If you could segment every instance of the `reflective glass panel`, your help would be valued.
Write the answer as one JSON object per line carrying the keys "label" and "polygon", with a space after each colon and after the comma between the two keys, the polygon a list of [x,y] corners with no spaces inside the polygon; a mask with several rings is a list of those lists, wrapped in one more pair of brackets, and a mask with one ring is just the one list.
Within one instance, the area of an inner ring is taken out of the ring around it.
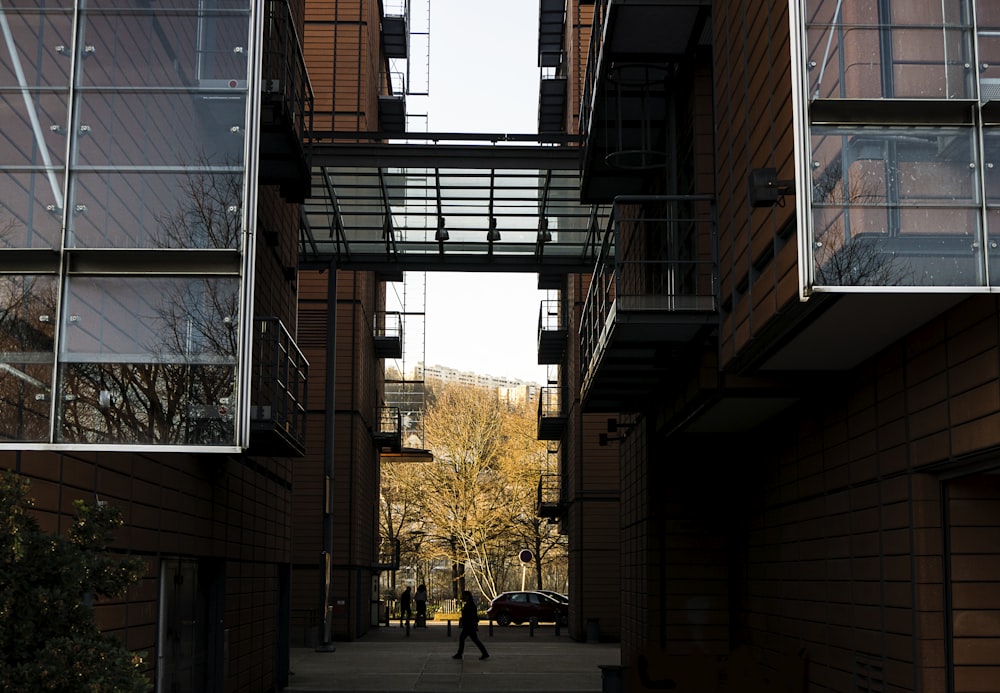
{"label": "reflective glass panel", "polygon": [[0,88],[69,87],[73,38],[71,12],[50,10],[43,12],[12,10],[10,3],[4,1],[0,16]]}
{"label": "reflective glass panel", "polygon": [[188,89],[246,89],[249,36],[249,10],[218,9],[219,3],[208,1],[201,3],[205,9],[200,12],[167,13],[159,2],[153,11],[128,11],[120,7],[102,11],[91,7],[84,15],[84,27],[86,60],[82,63],[79,86],[148,87],[152,86]]}
{"label": "reflective glass panel", "polygon": [[229,93],[138,91],[120,92],[88,91],[79,93],[78,104],[80,134],[76,141],[75,167],[119,166],[124,167],[153,166],[242,167],[244,159],[246,106],[245,93]]}
{"label": "reflective glass panel", "polygon": [[235,366],[196,364],[108,363],[69,363],[61,367],[62,399],[60,403],[58,443],[234,446],[235,442],[233,407]]}
{"label": "reflective glass panel", "polygon": [[813,127],[812,134],[813,201],[815,284],[832,286],[982,286],[983,281],[978,165],[973,128]]}
{"label": "reflective glass panel", "polygon": [[965,0],[947,0],[931,3],[896,0],[885,2],[842,2],[838,0],[807,0],[806,5],[807,29],[806,40],[809,92],[811,98],[838,99],[906,98],[925,99],[973,99],[975,77],[970,25]]}
{"label": "reflective glass panel", "polygon": [[136,359],[140,360],[225,363],[233,362],[237,350],[235,322],[239,281],[235,278],[145,277],[74,277],[69,280],[63,322],[65,329],[63,353],[70,360],[86,360],[99,356],[104,360]]}
{"label": "reflective glass panel", "polygon": [[62,213],[62,194],[63,176],[61,170],[13,172],[0,170],[0,248],[58,248],[60,244],[60,232]]}
{"label": "reflective glass panel", "polygon": [[49,431],[56,297],[56,278],[49,276],[14,275],[0,275],[0,441],[15,441],[36,442],[48,440]]}
{"label": "reflective glass panel", "polygon": [[980,101],[1000,101],[1000,4],[992,0],[979,0],[976,5],[978,36],[980,91]]}
{"label": "reflective glass panel", "polygon": [[233,445],[237,341],[236,316],[240,280],[232,278],[120,277],[79,277],[70,280],[63,320],[65,335],[60,373],[59,434],[60,442],[147,444]]}
{"label": "reflective glass panel", "polygon": [[66,101],[66,92],[38,91],[6,91],[0,91],[0,111],[3,115],[3,126],[0,130],[0,168],[32,166],[37,167],[62,167],[66,161],[66,139],[69,110]]}
{"label": "reflective glass panel", "polygon": [[70,246],[84,248],[236,248],[240,240],[241,224],[242,175],[237,173],[215,173],[193,170],[184,174],[130,173],[79,173],[74,178],[74,204],[70,221]]}
{"label": "reflective glass panel", "polygon": [[986,127],[983,131],[984,155],[984,185],[986,201],[986,221],[988,237],[987,247],[990,260],[990,285],[995,286],[1000,285],[1000,127]]}

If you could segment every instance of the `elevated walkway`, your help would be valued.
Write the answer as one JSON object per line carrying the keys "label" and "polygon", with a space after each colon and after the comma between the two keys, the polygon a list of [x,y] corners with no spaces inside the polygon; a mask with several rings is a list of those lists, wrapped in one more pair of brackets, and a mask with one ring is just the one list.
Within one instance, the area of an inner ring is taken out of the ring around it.
{"label": "elevated walkway", "polygon": [[339,267],[395,274],[405,271],[471,271],[531,272],[548,275],[593,271],[608,213],[607,207],[580,203],[580,148],[570,143],[530,143],[528,135],[478,135],[474,142],[471,135],[423,135],[431,141],[374,143],[327,141],[322,136],[311,147],[311,188],[303,206],[299,251],[300,266],[325,266],[334,260]]}

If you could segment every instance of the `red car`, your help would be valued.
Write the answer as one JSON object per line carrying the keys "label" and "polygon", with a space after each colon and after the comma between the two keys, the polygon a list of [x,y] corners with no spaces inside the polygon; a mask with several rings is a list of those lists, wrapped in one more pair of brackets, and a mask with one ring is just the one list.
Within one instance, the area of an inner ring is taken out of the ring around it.
{"label": "red car", "polygon": [[488,618],[494,621],[501,626],[506,626],[512,623],[520,624],[534,619],[538,622],[557,622],[563,625],[568,625],[568,605],[560,603],[545,594],[532,591],[515,591],[502,593],[492,600],[486,613]]}

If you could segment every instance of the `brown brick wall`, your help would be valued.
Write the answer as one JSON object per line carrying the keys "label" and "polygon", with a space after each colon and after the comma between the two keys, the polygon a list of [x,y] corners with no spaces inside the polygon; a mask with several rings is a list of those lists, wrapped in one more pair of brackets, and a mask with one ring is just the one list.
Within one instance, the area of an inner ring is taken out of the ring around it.
{"label": "brown brick wall", "polygon": [[583,93],[587,59],[590,47],[591,34],[595,5],[591,3],[582,3],[577,0],[568,0],[566,9],[567,25],[564,43],[570,72],[567,77],[567,132],[574,134],[579,133],[580,119],[580,111]]}
{"label": "brown brick wall", "polygon": [[315,99],[314,127],[318,130],[330,130],[365,132],[378,130],[377,101],[382,83],[380,68],[379,31],[380,24],[379,3],[372,0],[328,0],[324,2],[309,2],[306,9],[303,48]]}
{"label": "brown brick wall", "polygon": [[787,197],[785,205],[763,210],[752,210],[747,203],[748,174],[752,168],[775,167],[781,180],[793,177],[793,152],[787,6],[755,0],[742,0],[726,4],[726,12],[715,12],[713,23],[716,143],[721,301],[723,306],[720,345],[724,365],[742,349],[782,310],[797,300],[797,270],[794,238],[788,239],[794,217],[794,196]]}
{"label": "brown brick wall", "polygon": [[570,636],[579,640],[587,638],[588,621],[596,619],[600,639],[615,640],[620,636],[621,619],[620,512],[618,444],[613,442],[605,447],[599,446],[599,434],[607,431],[607,419],[617,417],[615,413],[582,415],[579,402],[580,344],[576,337],[589,277],[571,274],[567,279],[562,297],[568,328],[566,366],[560,370],[568,404],[567,429],[560,446],[563,499],[569,506],[561,530],[567,534],[570,584]]}
{"label": "brown brick wall", "polygon": [[[379,541],[376,518],[378,486],[378,464],[371,433],[377,423],[374,419],[382,391],[381,361],[374,357],[373,333],[374,311],[384,300],[384,289],[371,272],[333,271],[336,283],[335,303],[331,306],[328,293],[331,271],[308,271],[301,274],[299,308],[301,345],[310,363],[310,414],[306,457],[296,466],[296,521],[293,635],[308,643],[315,635],[320,617],[320,559],[322,551],[325,489],[324,459],[332,444],[332,540],[330,605],[334,607],[333,636],[337,639],[355,639],[370,627],[371,569]],[[330,367],[335,368],[336,390],[333,403],[326,400],[326,385]],[[336,331],[331,351],[327,331],[331,309],[336,311]],[[326,416],[333,416],[334,438],[331,445],[325,438]]]}
{"label": "brown brick wall", "polygon": [[953,645],[955,693],[976,693],[995,689],[1000,678],[1000,475],[993,473],[952,481],[947,485],[950,557],[950,599],[953,608],[951,626],[954,637]]}
{"label": "brown brick wall", "polygon": [[[171,454],[83,453],[0,452],[0,467],[14,470],[29,478],[41,527],[47,531],[66,532],[74,499],[106,501],[122,511],[124,522],[111,548],[145,559],[145,578],[122,599],[98,600],[96,614],[101,627],[120,636],[130,649],[146,652],[147,673],[153,678],[156,660],[160,560],[176,557],[201,557],[222,560],[227,568],[225,627],[230,630],[229,689],[233,691],[258,690],[273,684],[276,660],[275,640],[278,591],[275,578],[279,565],[290,562],[291,524],[291,465],[288,460]],[[267,606],[242,613],[244,591],[253,591],[251,607],[260,602]],[[254,667],[242,667],[251,660]]]}

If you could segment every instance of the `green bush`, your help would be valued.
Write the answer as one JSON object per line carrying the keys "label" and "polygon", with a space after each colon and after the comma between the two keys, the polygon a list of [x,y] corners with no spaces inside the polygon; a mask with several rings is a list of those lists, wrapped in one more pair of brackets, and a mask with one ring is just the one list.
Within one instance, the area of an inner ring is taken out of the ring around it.
{"label": "green bush", "polygon": [[142,657],[125,649],[119,639],[99,632],[90,603],[97,596],[118,596],[141,577],[142,561],[113,555],[107,552],[114,530],[122,524],[120,512],[105,504],[90,505],[76,500],[74,522],[65,537],[43,533],[29,511],[34,502],[28,497],[29,483],[12,472],[0,470],[0,691],[47,691],[63,693],[144,693],[152,687],[141,671]]}

